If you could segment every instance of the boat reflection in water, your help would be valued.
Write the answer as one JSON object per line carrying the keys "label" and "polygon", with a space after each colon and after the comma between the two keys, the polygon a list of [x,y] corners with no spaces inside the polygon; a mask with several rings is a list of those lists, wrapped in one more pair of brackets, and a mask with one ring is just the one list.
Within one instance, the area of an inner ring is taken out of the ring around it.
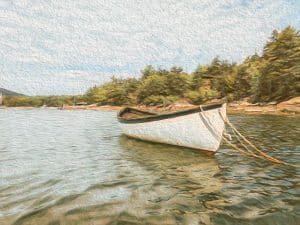
{"label": "boat reflection in water", "polygon": [[119,143],[126,151],[126,155],[130,155],[130,159],[136,162],[140,166],[134,165],[141,170],[136,172],[144,175],[143,181],[137,189],[134,204],[135,209],[141,209],[142,213],[145,218],[152,214],[160,215],[161,219],[161,225],[163,220],[167,218],[170,224],[175,224],[177,219],[179,218],[189,224],[193,221],[193,223],[207,223],[210,219],[209,213],[217,211],[217,208],[211,206],[219,201],[218,197],[223,187],[221,179],[218,177],[219,169],[216,158],[207,156],[202,154],[199,154],[197,150],[192,150],[187,148],[168,145],[137,140],[124,135],[120,137]]}
{"label": "boat reflection in water", "polygon": [[217,175],[219,170],[216,158],[200,154],[196,151],[180,147],[141,141],[121,135],[117,146],[120,158],[114,158],[112,162],[109,180],[93,184],[80,193],[65,196],[52,204],[24,215],[17,220],[15,224],[44,224],[60,222],[56,224],[71,224],[76,221],[76,224],[137,224],[183,224],[202,223],[207,224],[211,220],[210,213],[216,212],[217,208],[213,206],[218,200],[223,184]]}
{"label": "boat reflection in water", "polygon": [[122,135],[119,142],[121,146],[131,154],[131,159],[138,163],[147,170],[158,173],[156,174],[161,176],[161,181],[170,182],[175,184],[182,178],[181,182],[185,182],[188,187],[191,183],[199,192],[212,191],[218,191],[221,187],[221,183],[213,176],[219,172],[218,164],[215,158],[207,156],[203,154],[199,154],[197,150],[181,147],[173,146],[165,144],[155,143],[139,140]]}
{"label": "boat reflection in water", "polygon": [[[213,158],[188,148],[140,141],[122,135],[115,117],[116,113],[89,111],[65,111],[45,109],[0,109],[0,127],[7,127],[0,137],[1,174],[0,185],[0,224],[44,225],[95,224],[99,225],[116,224],[149,224],[153,225],[180,224],[299,224],[299,170],[290,167],[275,165],[268,162],[246,157],[223,146]],[[252,137],[259,138],[262,146],[274,147],[273,155],[293,164],[299,164],[299,117],[288,117],[231,115],[230,120],[238,127],[247,127],[247,133]],[[77,121],[76,127],[73,121]]]}

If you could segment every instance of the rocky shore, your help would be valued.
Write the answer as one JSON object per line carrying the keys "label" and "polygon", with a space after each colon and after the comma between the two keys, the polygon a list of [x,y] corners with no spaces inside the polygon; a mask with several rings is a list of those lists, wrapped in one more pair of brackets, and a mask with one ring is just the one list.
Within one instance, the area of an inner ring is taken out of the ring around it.
{"label": "rocky shore", "polygon": [[[247,99],[240,101],[231,102],[227,104],[227,112],[233,114],[235,113],[240,114],[260,114],[283,115],[291,115],[300,116],[300,96],[283,102],[278,103],[274,102],[264,103],[258,103],[254,104],[250,103]],[[170,105],[165,107],[161,106],[146,106],[142,105],[134,106],[132,107],[144,110],[164,113],[165,112],[171,112],[193,108],[198,106],[197,105],[193,105],[184,100],[180,100]],[[56,107],[51,107],[43,106],[39,108],[50,108],[64,110],[85,110],[108,111],[118,111],[124,107],[120,106],[115,106],[107,105],[99,106],[96,104],[89,105],[75,105],[77,106],[64,105],[58,108]],[[221,101],[216,99],[205,103],[206,104],[211,104],[216,103]],[[19,109],[24,108],[28,109],[37,107],[32,107],[8,107],[11,108],[17,108]],[[0,109],[6,108],[5,106],[1,106]]]}
{"label": "rocky shore", "polygon": [[[300,97],[296,97],[286,101],[278,103],[273,102],[262,104],[264,103],[258,103],[254,104],[250,103],[245,99],[241,101],[232,102],[227,104],[227,109],[228,113],[237,113],[258,114],[262,114],[285,115],[300,115]],[[188,109],[196,107],[194,105],[190,104],[183,100],[175,103],[166,107],[158,106],[143,106],[143,105],[134,107],[142,110],[146,110],[158,112],[169,112]],[[79,106],[68,106],[66,105],[60,109],[67,110],[88,110],[109,111],[118,111],[123,107],[117,106],[109,106],[111,105],[98,106],[95,104],[91,105]],[[218,102],[218,100],[214,100],[207,103],[208,104]]]}
{"label": "rocky shore", "polygon": [[238,113],[259,114],[265,114],[286,115],[300,115],[300,97],[296,97],[286,101],[278,103],[274,102],[266,103],[267,104],[260,103],[252,104],[246,101],[241,101],[230,103],[229,102],[228,107],[227,109],[228,113]]}

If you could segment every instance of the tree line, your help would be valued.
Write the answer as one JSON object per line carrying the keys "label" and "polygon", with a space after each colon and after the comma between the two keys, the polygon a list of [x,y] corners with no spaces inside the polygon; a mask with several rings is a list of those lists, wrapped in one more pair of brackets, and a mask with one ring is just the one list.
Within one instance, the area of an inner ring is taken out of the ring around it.
{"label": "tree line", "polygon": [[262,55],[255,54],[246,58],[241,64],[233,63],[223,60],[218,57],[214,58],[210,64],[198,66],[195,71],[190,74],[186,73],[179,67],[173,67],[168,70],[164,69],[156,69],[150,65],[143,70],[140,79],[131,78],[125,79],[112,78],[111,81],[103,85],[89,89],[86,94],[88,98],[89,103],[94,103],[116,105],[133,105],[137,104],[154,105],[161,104],[165,102],[173,102],[181,98],[185,98],[191,103],[196,104],[200,104],[211,99],[226,97],[228,101],[238,100],[243,98],[248,97],[251,102],[259,102],[282,101],[298,95],[300,91],[300,37],[299,32],[294,27],[289,26],[280,32],[275,30],[264,47]]}
{"label": "tree line", "polygon": [[90,88],[81,98],[89,104],[96,103],[100,105],[153,105],[170,104],[180,99],[185,99],[193,104],[200,104],[212,99],[218,99],[226,97],[228,101],[233,101],[242,99],[248,96],[249,102],[269,102],[273,101],[280,102],[299,95],[300,91],[300,33],[294,28],[289,26],[279,32],[275,30],[265,45],[261,55],[255,54],[248,57],[240,64],[235,63],[215,57],[210,64],[200,65],[191,73],[184,72],[182,68],[175,66],[169,69],[155,68],[150,65],[146,66],[141,72],[140,78],[132,78],[122,79],[114,77],[108,82],[102,85]]}
{"label": "tree line", "polygon": [[[63,104],[72,105],[74,104],[74,96],[4,96],[3,100],[3,104],[6,106],[11,107],[39,107],[43,106],[54,107],[61,107]],[[78,101],[83,101],[87,98],[84,96],[76,96],[75,100]]]}

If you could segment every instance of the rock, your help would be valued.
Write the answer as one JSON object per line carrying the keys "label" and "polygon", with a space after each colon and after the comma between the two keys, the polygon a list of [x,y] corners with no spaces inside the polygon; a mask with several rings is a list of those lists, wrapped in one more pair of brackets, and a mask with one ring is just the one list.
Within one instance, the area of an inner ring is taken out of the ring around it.
{"label": "rock", "polygon": [[243,111],[248,112],[263,112],[263,110],[264,109],[260,108],[256,107],[258,108],[247,108]]}
{"label": "rock", "polygon": [[282,112],[289,112],[300,113],[300,97],[297,97],[293,98],[287,101],[282,102],[277,105],[277,109]]}
{"label": "rock", "polygon": [[278,106],[287,105],[296,105],[300,106],[300,95],[299,97],[295,97],[291,99],[290,99],[287,101],[282,102],[278,104]]}
{"label": "rock", "polygon": [[266,104],[267,105],[276,105],[278,103],[275,101],[273,101]]}

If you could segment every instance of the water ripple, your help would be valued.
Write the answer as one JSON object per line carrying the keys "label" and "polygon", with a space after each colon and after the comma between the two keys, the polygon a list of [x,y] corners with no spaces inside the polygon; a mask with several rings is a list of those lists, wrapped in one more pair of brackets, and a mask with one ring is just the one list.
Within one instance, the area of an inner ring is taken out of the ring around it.
{"label": "water ripple", "polygon": [[[295,224],[300,220],[300,169],[277,165],[243,156],[225,146],[213,157],[206,156],[189,149],[134,140],[121,135],[116,119],[116,113],[89,111],[65,111],[42,109],[21,110],[17,109],[0,110],[0,127],[5,128],[0,137],[0,224],[32,225],[41,224],[55,225],[64,224],[199,224]],[[300,163],[300,120],[296,117],[262,116],[248,116],[236,115],[229,119],[254,140],[256,144],[272,155],[292,163]]]}

